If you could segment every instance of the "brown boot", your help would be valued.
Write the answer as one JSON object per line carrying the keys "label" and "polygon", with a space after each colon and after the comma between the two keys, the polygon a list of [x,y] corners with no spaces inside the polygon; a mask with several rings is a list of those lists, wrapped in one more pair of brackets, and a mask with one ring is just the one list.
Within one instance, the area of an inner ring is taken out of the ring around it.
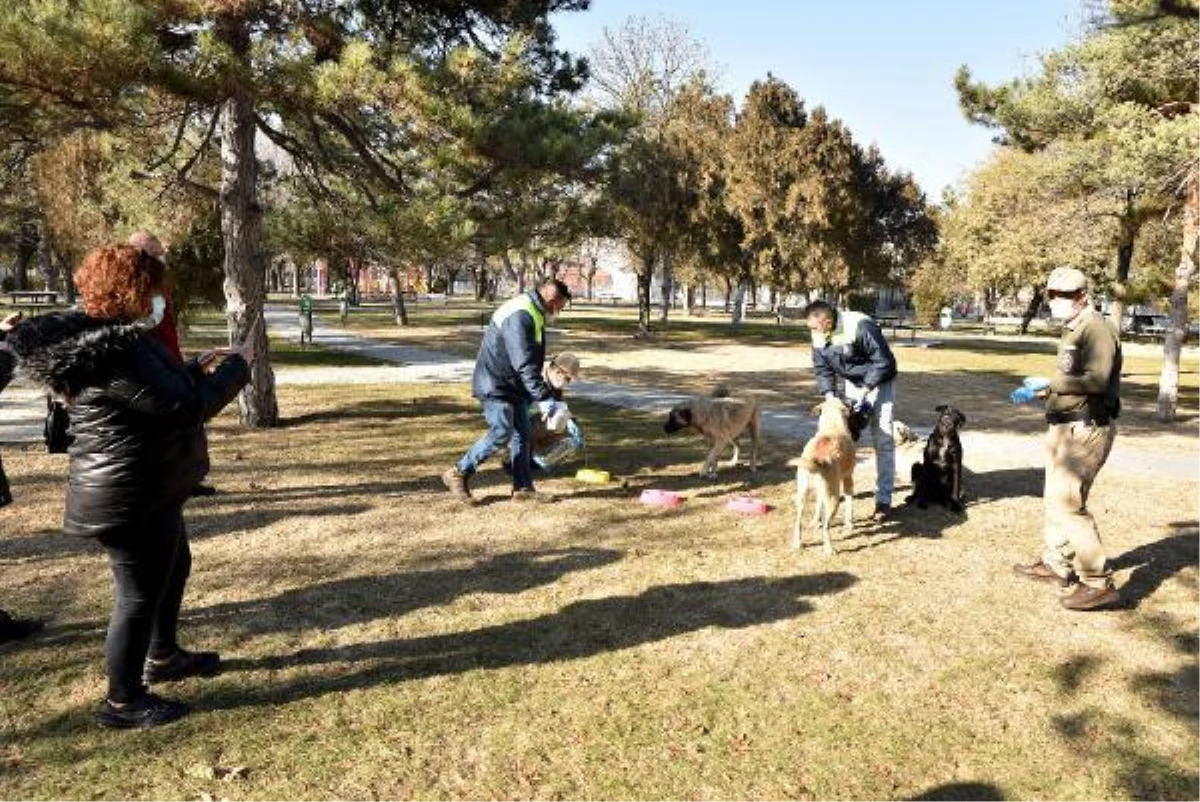
{"label": "brown boot", "polygon": [[443,473],[441,477],[442,481],[453,497],[465,503],[472,504],[475,500],[472,496],[469,487],[469,475],[462,473],[456,466],[452,466]]}
{"label": "brown boot", "polygon": [[1052,568],[1043,561],[1039,559],[1029,564],[1015,564],[1012,569],[1015,575],[1036,581],[1046,582],[1062,588],[1070,587],[1071,577],[1063,577],[1054,572]]}
{"label": "brown boot", "polygon": [[1102,587],[1097,587],[1080,584],[1076,585],[1072,592],[1060,599],[1061,605],[1066,609],[1078,611],[1087,611],[1115,605],[1120,599],[1118,592],[1111,582]]}

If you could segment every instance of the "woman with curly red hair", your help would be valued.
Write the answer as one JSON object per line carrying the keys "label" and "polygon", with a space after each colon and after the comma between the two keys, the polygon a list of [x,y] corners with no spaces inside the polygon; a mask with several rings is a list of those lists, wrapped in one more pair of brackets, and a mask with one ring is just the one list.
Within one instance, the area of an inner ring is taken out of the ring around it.
{"label": "woman with curly red hair", "polygon": [[112,728],[154,727],[185,716],[187,706],[150,693],[146,686],[193,676],[209,676],[219,671],[219,656],[213,652],[193,652],[182,649],[175,638],[180,607],[192,560],[182,514],[183,504],[208,467],[202,424],[230,402],[249,380],[252,345],[243,346],[208,372],[196,362],[183,364],[151,335],[153,297],[162,283],[162,264],[134,247],[118,245],[98,248],[87,255],[74,274],[83,311],[42,315],[17,326],[6,339],[25,373],[65,399],[70,407],[72,440],[64,526],[66,533],[93,537],[107,550],[113,575],[114,604],[106,640],[107,697],[97,713],[99,724]]}

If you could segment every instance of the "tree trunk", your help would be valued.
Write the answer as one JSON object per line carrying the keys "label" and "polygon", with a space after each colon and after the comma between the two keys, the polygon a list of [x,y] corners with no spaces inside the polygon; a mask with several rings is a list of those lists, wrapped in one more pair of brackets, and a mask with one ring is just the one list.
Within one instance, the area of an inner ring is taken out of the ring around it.
{"label": "tree trunk", "polygon": [[701,305],[702,309],[707,310],[707,280],[703,280],[700,287],[701,293]]}
{"label": "tree trunk", "polygon": [[1027,333],[1031,321],[1035,317],[1043,302],[1043,288],[1040,286],[1035,286],[1033,295],[1022,316],[1021,322],[1018,328],[1018,333],[1023,335]]}
{"label": "tree trunk", "polygon": [[52,247],[44,220],[40,226],[41,235],[39,239],[38,252],[38,268],[43,278],[45,288],[49,291],[57,292],[61,290],[58,266],[55,261]]}
{"label": "tree trunk", "polygon": [[660,311],[660,322],[665,325],[668,321],[669,312],[672,307],[674,292],[671,254],[667,251],[662,258],[661,306]]}
{"label": "tree trunk", "polygon": [[1198,248],[1200,248],[1200,165],[1193,163],[1186,181],[1186,198],[1183,211],[1182,229],[1183,233],[1180,260],[1175,270],[1173,287],[1170,299],[1170,323],[1164,339],[1163,355],[1156,409],[1156,418],[1164,423],[1175,420],[1178,400],[1180,361],[1183,342],[1187,333],[1188,315],[1187,298],[1197,267]]}
{"label": "tree trunk", "polygon": [[40,237],[37,224],[33,222],[25,222],[20,225],[18,233],[14,272],[15,290],[29,290],[29,268],[38,251]]}
{"label": "tree trunk", "polygon": [[448,268],[446,272],[447,276],[447,283],[446,294],[448,298],[453,295],[454,285],[456,282],[459,271],[457,268]]}
{"label": "tree trunk", "polygon": [[639,336],[648,336],[650,329],[651,301],[651,289],[654,259],[650,258],[643,258],[642,270],[637,274],[637,289],[639,316],[638,331]]}
{"label": "tree trunk", "polygon": [[726,276],[723,279],[725,286],[723,309],[723,313],[730,313],[731,309],[731,303],[734,290],[732,282],[730,278]]}
{"label": "tree trunk", "polygon": [[393,267],[389,269],[389,282],[392,298],[392,303],[395,320],[398,326],[405,327],[410,325],[406,307],[403,295],[405,288],[401,286],[400,272],[398,267]]}
{"label": "tree trunk", "polygon": [[696,302],[696,289],[694,285],[689,283],[685,289],[685,299],[686,311],[689,316],[693,315]]}
{"label": "tree trunk", "polygon": [[[274,426],[278,421],[278,409],[265,324],[255,325],[263,315],[265,271],[265,262],[262,250],[262,210],[257,200],[257,161],[254,147],[256,130],[253,99],[244,86],[235,86],[221,108],[221,224],[224,247],[224,288],[230,345],[240,344],[254,331],[256,357],[251,372],[251,382],[239,395],[240,417],[243,425],[260,428]],[[246,59],[250,44],[248,28],[242,19],[224,18],[218,21],[217,36],[240,59]]]}
{"label": "tree trunk", "polygon": [[744,320],[746,312],[747,296],[747,287],[745,282],[739,282],[736,291],[733,302],[733,308],[731,318],[731,325],[737,326]]}
{"label": "tree trunk", "polygon": [[1119,223],[1118,255],[1115,280],[1112,286],[1113,301],[1110,308],[1110,314],[1116,326],[1119,338],[1121,337],[1124,318],[1126,290],[1132,264],[1135,240],[1140,228],[1140,222],[1135,215],[1133,208],[1133,191],[1127,191],[1126,210]]}

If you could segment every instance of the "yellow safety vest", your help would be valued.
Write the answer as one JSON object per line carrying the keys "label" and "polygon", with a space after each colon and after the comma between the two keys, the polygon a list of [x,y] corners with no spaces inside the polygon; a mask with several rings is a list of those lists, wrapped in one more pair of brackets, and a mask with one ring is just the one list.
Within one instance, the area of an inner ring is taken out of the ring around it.
{"label": "yellow safety vest", "polygon": [[492,318],[492,323],[499,328],[509,316],[518,311],[527,311],[534,321],[535,329],[535,342],[540,345],[543,341],[544,321],[544,316],[542,312],[527,293],[522,293],[506,302],[497,309]]}
{"label": "yellow safety vest", "polygon": [[839,310],[837,316],[837,326],[825,338],[825,342],[821,347],[844,345],[851,345],[855,342],[859,325],[862,321],[868,319],[867,315],[857,312]]}

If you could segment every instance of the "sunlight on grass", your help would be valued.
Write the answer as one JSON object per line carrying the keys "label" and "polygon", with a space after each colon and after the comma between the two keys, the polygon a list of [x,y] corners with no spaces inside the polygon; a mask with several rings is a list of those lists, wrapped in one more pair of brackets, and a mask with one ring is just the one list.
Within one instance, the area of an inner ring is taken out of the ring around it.
{"label": "sunlight on grass", "polygon": [[[705,447],[695,437],[664,437],[660,418],[572,401],[589,440],[588,460],[620,477],[607,487],[577,484],[570,466],[539,484],[562,500],[532,509],[507,502],[508,480],[492,463],[477,475],[478,509],[453,503],[436,478],[483,430],[478,407],[461,385],[281,387],[282,426],[269,431],[241,431],[228,411],[209,428],[217,496],[190,502],[187,514],[195,558],[181,629],[186,646],[220,649],[228,665],[222,676],[161,688],[197,708],[184,722],[149,733],[101,733],[89,715],[103,692],[102,642],[109,601],[107,566],[94,544],[60,535],[63,459],[33,450],[4,453],[19,503],[4,511],[0,599],[50,622],[44,636],[0,648],[1,797],[20,798],[899,798],[982,785],[1014,798],[1185,798],[1196,794],[1196,489],[1103,473],[1092,494],[1118,575],[1137,603],[1132,609],[1083,617],[1062,612],[1050,591],[1010,576],[1008,566],[1038,545],[1038,470],[971,473],[968,518],[905,509],[883,526],[869,523],[869,493],[859,493],[854,533],[832,558],[790,548],[791,445],[768,442],[765,470],[729,469],[714,485],[695,476]],[[766,517],[739,517],[722,506],[733,492],[755,492],[774,507]],[[689,500],[676,512],[637,504],[641,488],[678,489]],[[1089,772],[1062,772],[1084,754]]]}

